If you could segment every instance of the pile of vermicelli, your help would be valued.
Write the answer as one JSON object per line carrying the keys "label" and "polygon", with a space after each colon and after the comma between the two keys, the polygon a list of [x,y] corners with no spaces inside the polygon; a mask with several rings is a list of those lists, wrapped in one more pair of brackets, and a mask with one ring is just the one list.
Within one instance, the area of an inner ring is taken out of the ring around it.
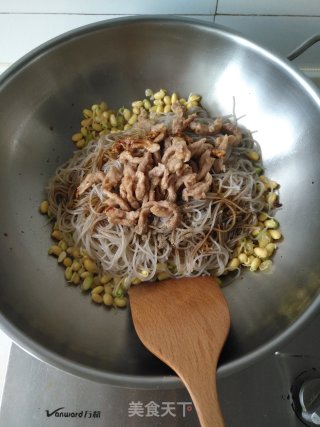
{"label": "pile of vermicelli", "polygon": [[[271,181],[261,176],[261,155],[259,147],[248,130],[239,127],[234,118],[211,118],[203,108],[195,106],[188,109],[178,106],[167,113],[147,113],[142,107],[137,122],[129,129],[104,135],[90,142],[57,170],[48,187],[48,201],[50,212],[56,221],[55,227],[69,244],[79,248],[83,254],[97,266],[95,273],[101,277],[105,274],[120,278],[114,286],[118,290],[120,285],[125,290],[132,283],[160,278],[211,274],[219,276],[242,265],[250,266],[255,270],[269,259],[275,248],[271,232],[279,225],[269,216],[277,202]],[[134,183],[124,185],[126,170],[132,171]],[[200,171],[205,167],[209,170],[205,174]],[[170,196],[169,187],[170,178],[172,183]],[[129,186],[133,192],[129,198]],[[181,145],[175,149],[175,143]],[[141,169],[146,176],[141,176]]]}

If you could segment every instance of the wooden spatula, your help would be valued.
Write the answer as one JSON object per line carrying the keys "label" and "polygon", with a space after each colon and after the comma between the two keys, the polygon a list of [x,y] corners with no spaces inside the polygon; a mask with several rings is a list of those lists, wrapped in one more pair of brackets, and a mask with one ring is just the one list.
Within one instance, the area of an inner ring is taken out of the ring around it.
{"label": "wooden spatula", "polygon": [[159,282],[140,284],[129,289],[130,306],[135,329],[142,343],[155,355],[174,370],[188,389],[196,409],[202,427],[223,427],[224,425],[217,396],[216,383],[216,372],[217,362],[230,328],[230,317],[227,304],[218,284],[213,278],[207,277],[172,279]]}

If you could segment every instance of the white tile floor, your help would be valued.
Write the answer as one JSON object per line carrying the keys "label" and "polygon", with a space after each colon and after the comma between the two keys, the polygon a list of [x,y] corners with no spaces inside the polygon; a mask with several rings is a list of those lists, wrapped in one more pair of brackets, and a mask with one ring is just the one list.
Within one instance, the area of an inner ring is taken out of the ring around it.
{"label": "white tile floor", "polygon": [[28,0],[28,2],[20,0],[11,0],[13,1],[3,3],[0,7],[0,12],[13,13],[42,13],[77,14],[182,14],[211,14],[215,12],[217,0],[133,0],[127,1],[109,0],[79,0],[75,1],[57,0],[53,2],[48,2],[40,0]]}
{"label": "white tile floor", "polygon": [[[7,34],[11,34],[8,43],[0,43],[0,62],[9,63],[13,63],[27,53],[38,46],[47,41],[66,32],[85,25],[100,21],[127,16],[128,15],[98,14],[11,14],[1,14],[0,10],[0,39],[7,40]],[[214,15],[192,15],[186,14],[186,16],[213,23]],[[12,28],[16,29],[12,34],[11,30]]]}
{"label": "white tile floor", "polygon": [[[228,27],[243,34],[253,41],[283,56],[287,56],[291,51],[312,35],[320,32],[320,17],[266,16],[250,16],[218,15],[215,19],[215,23]],[[320,43],[317,43],[299,58],[295,61],[295,65],[307,67],[318,67],[320,62]]]}
{"label": "white tile floor", "polygon": [[0,406],[2,405],[1,404],[5,379],[7,368],[9,357],[12,342],[11,340],[5,333],[0,330]]}
{"label": "white tile floor", "polygon": [[[0,406],[1,408],[1,404],[5,379],[10,351],[12,342],[10,338],[0,329]],[[0,75],[10,64],[6,63],[0,63]]]}
{"label": "white tile floor", "polygon": [[291,0],[287,1],[271,0],[266,1],[258,0],[219,0],[217,11],[218,14],[231,14],[235,15],[239,14],[264,15],[292,15],[311,16],[320,15],[320,9],[319,0],[307,0],[303,1],[299,0]]}
{"label": "white tile floor", "polygon": [[9,63],[1,63],[0,61],[0,74],[8,68],[11,64]]}

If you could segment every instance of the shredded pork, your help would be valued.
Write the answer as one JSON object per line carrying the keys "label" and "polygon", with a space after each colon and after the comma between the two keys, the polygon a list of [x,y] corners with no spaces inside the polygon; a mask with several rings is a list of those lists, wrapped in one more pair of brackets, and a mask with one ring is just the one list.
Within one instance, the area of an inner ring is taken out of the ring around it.
{"label": "shredded pork", "polygon": [[[146,232],[154,217],[160,218],[164,229],[170,232],[179,226],[181,218],[179,207],[183,202],[205,199],[211,188],[214,174],[224,171],[228,150],[230,146],[239,144],[242,138],[241,130],[232,123],[219,118],[206,124],[196,113],[189,114],[180,104],[174,104],[171,120],[165,122],[157,123],[156,119],[148,117],[145,111],[140,114],[138,122],[135,126],[137,130],[137,137],[134,132],[121,134],[115,143],[110,153],[110,158],[119,163],[117,167],[110,162],[111,166],[106,168],[106,173],[101,170],[94,173],[88,173],[78,187],[75,195],[80,196],[95,185],[100,185],[105,198],[104,211],[109,223],[135,227],[135,231],[140,235]],[[199,135],[195,139],[194,134]]]}

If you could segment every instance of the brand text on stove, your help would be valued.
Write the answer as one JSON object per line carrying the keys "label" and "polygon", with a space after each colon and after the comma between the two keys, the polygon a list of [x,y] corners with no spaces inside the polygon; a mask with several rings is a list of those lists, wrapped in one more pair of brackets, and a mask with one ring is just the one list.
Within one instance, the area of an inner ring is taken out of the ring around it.
{"label": "brand text on stove", "polygon": [[69,411],[64,408],[66,407],[60,407],[52,411],[47,409],[45,411],[47,417],[51,417],[53,416],[59,418],[57,417],[66,418],[90,418],[94,419],[102,417],[101,416],[101,411],[84,410],[78,411]]}

